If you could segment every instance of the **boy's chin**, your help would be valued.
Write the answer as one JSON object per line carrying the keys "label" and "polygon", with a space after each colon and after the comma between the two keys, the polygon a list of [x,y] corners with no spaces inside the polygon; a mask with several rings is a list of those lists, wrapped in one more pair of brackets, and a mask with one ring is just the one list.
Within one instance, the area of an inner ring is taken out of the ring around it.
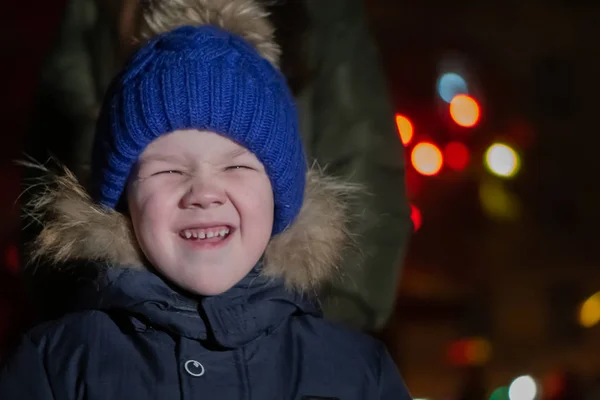
{"label": "boy's chin", "polygon": [[226,292],[232,288],[235,284],[235,283],[228,285],[220,285],[216,284],[211,286],[207,286],[203,285],[202,287],[192,288],[193,292],[198,295],[205,296],[217,296],[222,294]]}

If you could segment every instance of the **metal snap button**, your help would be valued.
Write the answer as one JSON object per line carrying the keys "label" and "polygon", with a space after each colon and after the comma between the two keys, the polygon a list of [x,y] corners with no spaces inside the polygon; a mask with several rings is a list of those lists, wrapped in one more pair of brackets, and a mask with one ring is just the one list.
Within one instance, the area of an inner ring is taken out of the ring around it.
{"label": "metal snap button", "polygon": [[203,365],[199,362],[195,360],[188,360],[184,365],[186,372],[192,376],[197,377],[203,376],[205,372]]}

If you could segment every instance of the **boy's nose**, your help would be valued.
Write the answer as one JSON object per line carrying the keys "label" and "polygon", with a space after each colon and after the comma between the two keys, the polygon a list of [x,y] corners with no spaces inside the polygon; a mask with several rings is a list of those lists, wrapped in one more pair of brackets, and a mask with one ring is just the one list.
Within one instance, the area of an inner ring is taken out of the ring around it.
{"label": "boy's nose", "polygon": [[222,187],[214,183],[208,182],[195,182],[190,187],[181,200],[181,208],[201,208],[206,209],[219,206],[225,204],[227,200],[226,194]]}

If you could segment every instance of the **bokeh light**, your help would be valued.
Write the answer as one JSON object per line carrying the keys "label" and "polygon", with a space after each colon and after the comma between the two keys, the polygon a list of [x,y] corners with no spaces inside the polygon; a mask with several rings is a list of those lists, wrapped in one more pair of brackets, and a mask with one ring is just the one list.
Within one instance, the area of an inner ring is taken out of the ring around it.
{"label": "bokeh light", "polygon": [[4,264],[10,271],[14,273],[18,273],[19,269],[19,253],[17,248],[14,244],[7,247],[4,256]]}
{"label": "bokeh light", "polygon": [[422,224],[422,215],[420,210],[415,205],[411,204],[410,207],[411,211],[410,216],[413,226],[415,232],[419,230]]}
{"label": "bokeh light", "polygon": [[405,116],[398,113],[395,118],[399,136],[400,136],[402,142],[405,146],[409,144],[413,138],[414,134],[414,129],[412,124],[410,120]]}
{"label": "bokeh light", "polygon": [[584,301],[580,309],[579,316],[579,322],[583,327],[590,328],[594,326],[600,322],[600,292],[597,292]]}
{"label": "bokeh light", "polygon": [[484,365],[490,361],[492,354],[492,347],[489,341],[483,338],[468,338],[455,341],[451,343],[448,349],[447,354],[448,359],[452,365],[459,366],[479,366]]}
{"label": "bokeh light", "polygon": [[529,375],[519,377],[513,381],[509,387],[509,400],[534,400],[537,395],[537,385],[534,379]]}
{"label": "bokeh light", "polygon": [[557,399],[563,394],[564,394],[567,387],[567,379],[564,373],[560,369],[556,369],[551,371],[544,377],[542,385],[544,396],[550,399]]}
{"label": "bokeh light", "polygon": [[468,128],[473,127],[479,122],[480,116],[480,109],[479,105],[475,99],[468,95],[460,94],[453,98],[450,103],[450,114],[454,122],[460,126]]}
{"label": "bokeh light", "polygon": [[517,221],[521,215],[521,207],[519,199],[506,188],[503,182],[491,179],[485,179],[480,183],[479,190],[479,198],[481,203],[482,211],[493,220],[511,222]]}
{"label": "bokeh light", "polygon": [[441,151],[435,144],[426,142],[420,142],[412,149],[411,160],[412,164],[416,171],[425,176],[432,176],[438,174],[443,165],[443,156]]}
{"label": "bokeh light", "polygon": [[454,97],[460,94],[468,94],[468,89],[466,81],[463,77],[456,73],[445,73],[439,78],[437,86],[437,90],[439,95],[446,103],[450,103]]}
{"label": "bokeh light", "polygon": [[509,400],[509,388],[507,387],[500,387],[493,391],[493,392],[490,397],[490,400]]}
{"label": "bokeh light", "polygon": [[467,167],[470,157],[469,149],[463,143],[457,142],[450,142],[445,146],[444,153],[445,163],[452,169],[459,171],[463,170]]}
{"label": "bokeh light", "polygon": [[498,176],[506,178],[510,178],[516,175],[520,167],[520,160],[518,154],[508,145],[500,143],[495,143],[489,147],[485,154],[485,163],[489,171]]}

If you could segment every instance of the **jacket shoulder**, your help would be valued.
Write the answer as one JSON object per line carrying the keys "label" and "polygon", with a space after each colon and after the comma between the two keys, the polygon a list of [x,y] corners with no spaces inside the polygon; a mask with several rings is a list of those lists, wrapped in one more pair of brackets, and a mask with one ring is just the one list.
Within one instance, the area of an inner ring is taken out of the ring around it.
{"label": "jacket shoulder", "polygon": [[28,331],[26,335],[33,343],[39,347],[51,349],[63,343],[80,344],[85,342],[92,343],[94,339],[107,336],[107,334],[120,332],[122,334],[125,320],[119,316],[108,313],[104,311],[88,310],[68,314],[58,319],[41,323]]}
{"label": "jacket shoulder", "polygon": [[299,329],[303,331],[302,335],[312,343],[316,344],[319,350],[331,355],[337,359],[344,357],[348,359],[348,362],[358,362],[369,367],[373,371],[378,370],[378,365],[382,352],[385,352],[385,345],[377,339],[364,333],[352,329],[338,323],[329,321],[319,317],[308,316],[302,320],[298,321]]}
{"label": "jacket shoulder", "polygon": [[303,359],[308,361],[311,372],[326,375],[333,373],[344,382],[354,382],[348,387],[352,390],[359,390],[369,393],[370,398],[377,398],[383,400],[409,400],[410,396],[395,364],[384,344],[380,341],[366,334],[345,327],[340,324],[309,315],[296,318],[295,325],[292,329],[293,340],[300,343],[303,350]]}
{"label": "jacket shoulder", "polygon": [[328,320],[321,317],[307,316],[306,323],[311,326],[315,330],[315,334],[321,336],[327,335],[333,338],[336,338],[336,342],[340,343],[340,345],[349,344],[363,348],[366,350],[371,350],[383,344],[381,341],[367,334],[355,329],[346,326],[340,323]]}

